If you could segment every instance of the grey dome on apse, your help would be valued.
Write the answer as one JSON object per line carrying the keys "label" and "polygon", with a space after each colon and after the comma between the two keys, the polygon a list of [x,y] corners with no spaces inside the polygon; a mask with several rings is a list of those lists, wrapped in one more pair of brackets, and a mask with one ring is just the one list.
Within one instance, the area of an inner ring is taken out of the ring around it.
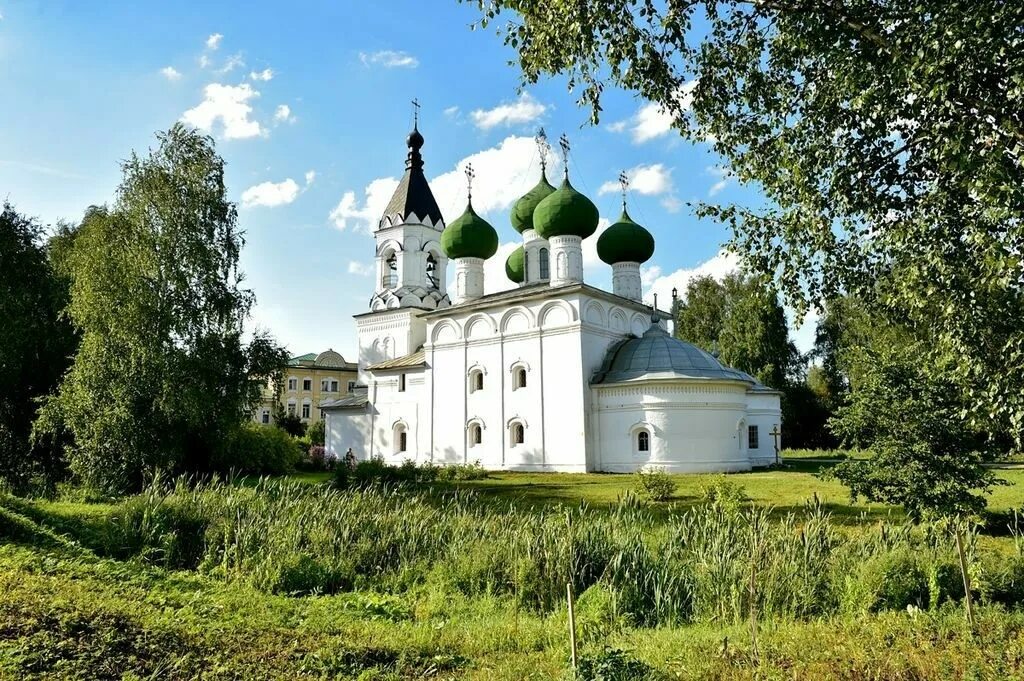
{"label": "grey dome on apse", "polygon": [[728,380],[746,383],[751,390],[766,389],[755,378],[744,372],[725,366],[709,353],[692,344],[672,337],[658,323],[653,323],[640,338],[632,337],[613,344],[607,352],[603,364],[592,380],[594,384],[622,383],[638,380],[686,378],[704,380]]}

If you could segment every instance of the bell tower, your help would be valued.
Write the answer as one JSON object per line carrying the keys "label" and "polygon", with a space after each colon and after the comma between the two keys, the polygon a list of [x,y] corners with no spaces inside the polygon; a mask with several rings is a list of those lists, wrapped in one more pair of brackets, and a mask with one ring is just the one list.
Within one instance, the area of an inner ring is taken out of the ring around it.
{"label": "bell tower", "polygon": [[448,259],[441,247],[439,241],[445,222],[423,172],[424,162],[420,151],[425,139],[418,129],[418,102],[414,99],[414,126],[407,138],[406,170],[395,192],[380,219],[374,234],[376,247],[376,274],[375,291],[370,301],[371,312],[402,307],[433,309],[451,304],[446,289],[446,279]]}

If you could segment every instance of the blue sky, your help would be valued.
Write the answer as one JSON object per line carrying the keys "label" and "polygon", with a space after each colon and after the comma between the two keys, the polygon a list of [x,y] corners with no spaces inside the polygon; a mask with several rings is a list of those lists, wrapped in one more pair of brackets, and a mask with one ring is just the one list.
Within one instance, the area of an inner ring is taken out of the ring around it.
{"label": "blue sky", "polygon": [[[365,2],[248,3],[163,3],[0,0],[0,91],[7,95],[0,111],[0,196],[46,223],[79,219],[87,206],[111,201],[120,177],[119,161],[154,144],[154,133],[182,120],[210,132],[227,164],[227,181],[248,241],[241,263],[258,301],[253,323],[268,329],[295,354],[333,347],[353,359],[356,345],[351,315],[365,311],[373,288],[371,227],[402,170],[414,96],[420,101],[426,170],[447,220],[454,220],[466,200],[461,168],[468,158],[475,168],[474,204],[497,228],[503,247],[488,266],[488,290],[508,285],[500,270],[516,236],[508,221],[509,203],[537,181],[539,158],[530,139],[542,124],[554,143],[563,132],[571,139],[570,170],[574,185],[595,200],[603,218],[615,221],[621,197],[611,184],[623,168],[633,176],[629,213],[654,234],[658,249],[645,268],[646,292],[666,296],[673,285],[681,287],[694,272],[725,273],[736,260],[718,253],[728,231],[711,221],[698,221],[684,204],[690,200],[759,201],[756,193],[729,180],[708,148],[679,140],[657,108],[622,92],[608,92],[601,125],[592,127],[561,79],[545,81],[519,94],[517,70],[507,64],[514,55],[491,30],[469,30],[477,11],[453,0]],[[610,269],[597,261],[589,244],[587,282],[610,289]],[[802,349],[810,345],[812,323],[795,336]]]}

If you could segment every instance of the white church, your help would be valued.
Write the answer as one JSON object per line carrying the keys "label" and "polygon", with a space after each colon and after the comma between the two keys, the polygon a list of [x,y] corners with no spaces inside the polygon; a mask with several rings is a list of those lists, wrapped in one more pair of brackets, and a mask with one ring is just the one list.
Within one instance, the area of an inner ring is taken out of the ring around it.
{"label": "white church", "polygon": [[[423,172],[423,137],[415,127],[410,134],[405,174],[376,228],[376,287],[367,312],[355,316],[359,347],[359,385],[352,395],[322,403],[328,451],[342,457],[350,448],[357,459],[377,457],[396,464],[408,459],[439,464],[478,462],[489,470],[629,472],[654,465],[673,472],[740,471],[774,463],[781,419],[780,394],[743,372],[723,365],[708,352],[670,336],[663,313],[643,303],[640,266],[654,255],[654,238],[625,213],[599,237],[598,256],[613,269],[613,289],[610,293],[583,282],[582,240],[594,236],[600,218],[596,206],[569,184],[568,164],[558,189],[547,181],[542,147],[540,182],[514,204],[510,218],[523,243],[506,261],[506,274],[519,288],[485,296],[484,262],[495,255],[499,241],[495,228],[474,212],[470,197],[464,214],[446,224]],[[448,263],[454,266],[454,291],[447,291]]]}

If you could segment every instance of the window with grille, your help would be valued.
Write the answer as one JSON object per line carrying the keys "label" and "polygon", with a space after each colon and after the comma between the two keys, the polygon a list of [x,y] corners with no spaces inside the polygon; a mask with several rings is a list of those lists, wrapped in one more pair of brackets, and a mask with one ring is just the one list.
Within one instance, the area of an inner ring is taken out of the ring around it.
{"label": "window with grille", "polygon": [[759,449],[759,440],[758,425],[748,425],[748,449]]}
{"label": "window with grille", "polygon": [[650,434],[646,431],[640,431],[637,435],[637,450],[640,452],[650,452]]}

